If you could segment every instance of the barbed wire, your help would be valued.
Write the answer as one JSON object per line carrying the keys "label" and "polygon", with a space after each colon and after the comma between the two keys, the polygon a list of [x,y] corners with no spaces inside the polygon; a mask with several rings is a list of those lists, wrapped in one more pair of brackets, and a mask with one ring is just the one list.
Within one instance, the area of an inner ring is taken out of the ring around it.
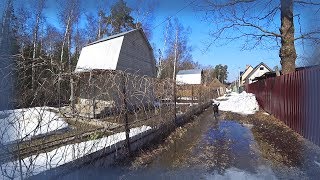
{"label": "barbed wire", "polygon": [[[170,79],[158,79],[124,71],[106,70],[94,70],[79,72],[71,72],[57,73],[56,69],[60,69],[44,60],[44,64],[39,64],[34,74],[35,87],[31,85],[32,78],[31,73],[32,66],[26,65],[30,63],[20,57],[15,63],[0,69],[1,72],[12,72],[3,76],[0,85],[11,91],[7,108],[0,111],[0,167],[2,179],[24,179],[73,161],[113,145],[118,142],[128,140],[128,143],[122,143],[123,148],[127,148],[130,154],[130,145],[129,138],[150,129],[154,129],[166,124],[171,124],[176,114],[182,114],[190,110],[193,106],[207,102],[217,96],[216,92],[213,88],[200,85],[185,85],[177,86],[177,109],[174,109],[174,96],[173,89],[174,81]],[[92,159],[92,163],[97,160]]]}

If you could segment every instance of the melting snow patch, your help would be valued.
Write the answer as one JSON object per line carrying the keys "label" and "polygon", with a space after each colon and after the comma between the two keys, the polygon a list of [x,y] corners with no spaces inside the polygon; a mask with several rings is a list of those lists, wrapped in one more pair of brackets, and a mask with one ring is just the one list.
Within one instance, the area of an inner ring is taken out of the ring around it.
{"label": "melting snow patch", "polygon": [[246,127],[250,129],[254,126],[252,124],[244,124],[242,125]]}
{"label": "melting snow patch", "polygon": [[220,104],[219,109],[223,111],[229,111],[241,114],[253,114],[257,111],[259,110],[259,106],[256,100],[255,95],[251,93],[246,93],[245,91],[239,94],[237,93],[231,93],[227,100],[223,101],[220,101]]}
{"label": "melting snow patch", "polygon": [[208,175],[206,178],[206,179],[215,180],[215,179],[220,180],[220,179],[224,180],[245,180],[268,179],[277,179],[275,175],[271,169],[266,167],[259,167],[258,170],[258,172],[254,174],[249,172],[244,171],[236,168],[231,168],[226,170],[224,174],[216,174]]}
{"label": "melting snow patch", "polygon": [[0,136],[1,143],[6,144],[19,140],[25,140],[29,139],[34,136],[45,134],[68,127],[68,124],[54,112],[51,111],[49,107],[36,107],[34,108],[30,108],[10,110],[0,111],[0,130],[1,138]]}
{"label": "melting snow patch", "polygon": [[[87,141],[63,146],[46,153],[43,153],[25,158],[22,161],[22,172],[24,179],[28,177],[36,175],[44,171],[57,167],[74,160],[80,158],[97,151],[110,146],[120,141],[126,140],[125,131],[120,133],[114,134],[100,139]],[[20,179],[19,161],[15,161],[0,165],[2,171],[2,175],[8,177],[8,179]],[[148,126],[143,126],[130,129],[129,136],[132,137],[145,131],[146,131],[152,128]]]}

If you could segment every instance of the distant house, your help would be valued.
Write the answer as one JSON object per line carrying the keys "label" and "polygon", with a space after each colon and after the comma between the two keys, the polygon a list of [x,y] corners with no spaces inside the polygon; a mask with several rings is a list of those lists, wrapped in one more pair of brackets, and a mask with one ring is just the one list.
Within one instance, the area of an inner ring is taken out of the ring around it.
{"label": "distant house", "polygon": [[203,82],[203,70],[199,69],[192,69],[188,70],[181,70],[177,73],[176,78],[177,84],[183,85],[184,84],[194,84],[194,85],[198,84],[202,84]]}
{"label": "distant house", "polygon": [[262,62],[256,66],[246,77],[245,80],[244,78],[245,83],[250,84],[256,81],[257,80],[256,78],[261,76],[268,72],[272,72],[272,71],[267,65]]}
{"label": "distant house", "polygon": [[[266,79],[273,77],[276,77],[277,75],[275,71],[271,71],[273,72],[267,72],[261,76],[259,77],[257,77],[253,80],[259,80],[257,81],[261,80]],[[320,65],[315,65],[313,66],[297,67],[295,69],[296,73],[298,71],[306,70],[307,69],[311,69],[316,67],[320,67]],[[282,71],[279,71],[279,75],[282,75]]]}
{"label": "distant house", "polygon": [[144,33],[142,29],[135,29],[130,31],[118,34],[98,40],[89,44],[82,49],[75,71],[76,72],[81,72],[93,70],[121,70],[126,72],[155,77],[156,73],[156,64],[153,53],[153,50]]}
{"label": "distant house", "polygon": [[222,96],[226,91],[226,87],[228,86],[222,83],[216,78],[215,78],[208,84],[208,88],[209,86],[212,90],[216,91],[218,96]]}
{"label": "distant house", "polygon": [[253,67],[251,65],[247,65],[245,71],[240,73],[240,86],[243,86],[245,82],[246,77],[253,71]]}

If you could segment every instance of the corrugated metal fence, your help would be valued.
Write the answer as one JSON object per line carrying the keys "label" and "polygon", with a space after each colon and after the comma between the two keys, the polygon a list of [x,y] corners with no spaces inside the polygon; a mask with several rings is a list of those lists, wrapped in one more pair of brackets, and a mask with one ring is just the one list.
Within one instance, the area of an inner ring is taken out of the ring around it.
{"label": "corrugated metal fence", "polygon": [[309,68],[289,74],[277,77],[265,79],[246,86],[247,92],[254,93],[260,106],[266,111],[282,121],[291,128],[309,140],[318,145],[320,145],[320,67]]}

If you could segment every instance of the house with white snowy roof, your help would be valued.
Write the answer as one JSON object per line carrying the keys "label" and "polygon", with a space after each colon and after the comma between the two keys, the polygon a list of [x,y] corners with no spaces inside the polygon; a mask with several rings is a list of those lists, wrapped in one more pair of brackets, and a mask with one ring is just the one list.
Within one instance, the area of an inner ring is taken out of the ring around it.
{"label": "house with white snowy roof", "polygon": [[[100,113],[91,108],[95,107],[99,111],[103,111],[105,107],[111,106],[116,107],[121,106],[123,99],[119,98],[122,90],[125,86],[128,104],[133,107],[153,103],[154,97],[152,90],[144,93],[148,85],[147,83],[141,83],[144,77],[156,77],[156,64],[153,53],[153,50],[142,29],[135,29],[104,38],[86,45],[82,50],[76,66],[75,73],[79,74],[80,80],[77,86],[77,93],[78,101],[77,103],[81,105],[81,108],[88,107],[88,116],[92,117],[92,112],[94,112],[93,117]],[[121,76],[121,72],[126,72],[125,76]]]}
{"label": "house with white snowy roof", "polygon": [[177,73],[176,78],[177,84],[194,84],[202,84],[203,82],[203,70],[201,69],[191,69],[187,70],[181,70]]}
{"label": "house with white snowy roof", "polygon": [[82,50],[78,61],[76,67],[75,72],[87,72],[93,70],[119,70],[140,75],[155,77],[156,71],[156,64],[152,48],[144,33],[142,29],[135,29],[126,32],[103,38],[97,41],[91,43],[85,46]]}

